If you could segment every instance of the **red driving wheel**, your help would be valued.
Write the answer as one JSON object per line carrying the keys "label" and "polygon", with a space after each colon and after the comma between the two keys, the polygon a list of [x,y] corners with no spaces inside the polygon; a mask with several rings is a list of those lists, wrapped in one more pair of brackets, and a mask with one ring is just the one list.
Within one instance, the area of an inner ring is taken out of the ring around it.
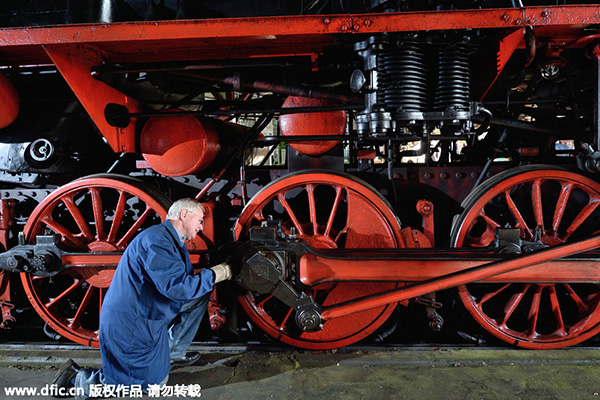
{"label": "red driving wheel", "polygon": [[[400,224],[389,203],[368,184],[347,174],[326,172],[299,172],[281,178],[262,189],[246,206],[234,228],[239,239],[245,237],[249,228],[258,224],[269,216],[282,221],[283,231],[288,235],[293,227],[297,236],[316,248],[343,249],[372,248],[394,248],[403,246]],[[240,298],[241,305],[255,323],[268,334],[285,343],[298,347],[310,349],[330,349],[346,346],[364,338],[375,331],[389,316],[396,305],[390,304],[325,322],[323,328],[316,332],[305,332],[295,324],[295,311],[271,295],[255,296],[250,291]],[[323,306],[329,306],[371,294],[392,289],[399,285],[395,282],[339,282],[322,284],[306,289],[305,293],[313,296],[317,303]]]}
{"label": "red driving wheel", "polygon": [[[492,243],[497,228],[517,228],[521,230],[521,239],[529,241],[540,240],[544,245],[552,246],[584,238],[598,232],[598,222],[600,218],[600,184],[578,174],[541,165],[514,168],[499,174],[486,181],[468,196],[462,204],[464,211],[453,226],[452,243],[457,247],[486,247]],[[579,283],[552,283],[550,276],[548,283],[514,283],[500,284],[477,283],[460,286],[459,293],[462,301],[468,310],[485,329],[502,340],[521,347],[533,349],[555,349],[577,344],[600,332],[600,285]]]}
{"label": "red driving wheel", "polygon": [[[74,252],[100,252],[123,251],[130,241],[142,230],[165,219],[171,201],[155,189],[131,177],[115,175],[98,175],[74,181],[58,189],[47,197],[34,209],[25,226],[24,231],[28,243],[34,243],[37,235],[52,233],[60,235],[61,245]],[[21,278],[26,293],[32,305],[45,322],[56,331],[67,338],[81,344],[98,347],[98,321],[103,298],[114,274],[114,267],[98,266],[68,269],[52,277],[43,277],[22,273]]]}

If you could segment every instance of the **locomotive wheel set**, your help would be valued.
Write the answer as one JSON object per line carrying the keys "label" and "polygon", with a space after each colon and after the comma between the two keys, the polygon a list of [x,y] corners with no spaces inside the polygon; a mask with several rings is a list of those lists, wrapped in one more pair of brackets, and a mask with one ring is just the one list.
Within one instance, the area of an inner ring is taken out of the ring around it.
{"label": "locomotive wheel set", "polygon": [[508,344],[535,349],[556,349],[584,342],[600,333],[600,94],[600,6],[595,4],[525,5],[500,1],[361,1],[324,1],[284,5],[280,2],[244,2],[238,4],[184,1],[162,6],[141,1],[104,1],[98,17],[52,3],[43,19],[31,12],[29,21],[7,20],[10,10],[0,10],[0,121],[0,327],[8,329],[20,323],[14,312],[24,294],[48,328],[77,343],[98,347],[98,322],[103,299],[123,250],[140,231],[163,220],[173,199],[191,196],[206,205],[205,229],[188,247],[198,268],[209,266],[230,252],[236,261],[233,280],[214,290],[209,307],[210,327],[243,339],[246,325],[293,347],[321,350],[343,347],[375,335],[383,339],[395,329],[412,325],[398,309],[420,307],[430,329],[443,332],[449,310],[467,310],[473,322]]}

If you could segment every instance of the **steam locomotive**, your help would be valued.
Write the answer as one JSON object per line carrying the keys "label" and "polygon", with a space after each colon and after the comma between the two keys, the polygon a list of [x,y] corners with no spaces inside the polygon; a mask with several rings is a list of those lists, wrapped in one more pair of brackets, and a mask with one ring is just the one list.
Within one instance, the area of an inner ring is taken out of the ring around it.
{"label": "steam locomotive", "polygon": [[599,114],[600,6],[591,2],[555,3],[488,0],[208,1],[48,0],[41,3],[5,2],[0,6],[0,222],[0,305],[3,329],[19,324],[13,308],[25,296],[49,329],[73,341],[97,347],[98,319],[103,299],[122,251],[138,232],[163,220],[173,199],[192,196],[207,207],[205,231],[187,245],[199,269],[234,248],[239,261],[233,281],[214,291],[209,309],[211,327],[240,334],[248,326],[288,345],[310,349],[333,349],[412,324],[397,310],[418,306],[432,331],[442,331],[448,316],[441,311],[460,301],[472,320],[502,341],[525,348],[554,349],[581,343],[600,333],[600,236],[600,131]]}

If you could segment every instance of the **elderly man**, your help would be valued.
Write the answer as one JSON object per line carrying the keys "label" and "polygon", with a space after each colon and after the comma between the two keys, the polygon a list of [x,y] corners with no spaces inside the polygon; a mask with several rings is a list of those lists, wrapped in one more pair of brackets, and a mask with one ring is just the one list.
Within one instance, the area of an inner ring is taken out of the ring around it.
{"label": "elderly man", "polygon": [[204,207],[192,199],[182,199],[175,202],[170,208],[165,222],[147,229],[133,240],[123,254],[103,303],[100,319],[99,337],[103,370],[80,369],[71,359],[59,370],[53,383],[62,388],[83,388],[83,398],[89,397],[89,389],[91,384],[140,385],[144,388],[151,384],[166,384],[170,366],[190,365],[199,359],[199,353],[185,353],[194,337],[206,308],[211,290],[216,283],[232,278],[230,266],[225,263],[203,270],[197,275],[193,275],[185,240],[192,240],[203,227]]}

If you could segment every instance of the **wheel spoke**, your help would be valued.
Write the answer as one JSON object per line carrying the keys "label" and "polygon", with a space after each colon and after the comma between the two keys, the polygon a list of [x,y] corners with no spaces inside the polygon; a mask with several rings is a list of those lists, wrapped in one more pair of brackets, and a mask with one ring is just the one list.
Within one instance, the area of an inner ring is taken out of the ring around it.
{"label": "wheel spoke", "polygon": [[147,206],[145,210],[123,237],[118,241],[117,246],[119,248],[124,248],[129,241],[133,238],[134,234],[138,231],[153,210]]}
{"label": "wheel spoke", "polygon": [[335,244],[336,243],[339,243],[340,240],[343,235],[347,233],[348,229],[347,225],[342,229],[340,230],[334,239]]}
{"label": "wheel spoke", "polygon": [[104,240],[106,236],[104,227],[103,204],[100,195],[100,188],[91,187],[90,190],[92,202],[94,218],[94,221],[96,229],[96,240]]}
{"label": "wheel spoke", "polygon": [[486,302],[502,292],[512,285],[510,283],[502,286],[497,290],[493,292],[489,293],[486,293],[477,303],[480,307]]}
{"label": "wheel spoke", "polygon": [[538,284],[534,293],[532,301],[530,306],[528,318],[529,328],[529,337],[534,337],[536,334],[537,321],[539,316],[540,308],[541,295],[544,287]]}
{"label": "wheel spoke", "polygon": [[264,308],[265,303],[274,298],[275,297],[271,294],[267,296],[258,303],[257,302],[257,307],[262,308]]}
{"label": "wheel spoke", "polygon": [[556,236],[565,211],[566,209],[568,200],[573,187],[573,183],[567,183],[563,182],[561,185],[561,191],[559,197],[557,201],[556,207],[553,218],[552,226],[552,230],[555,236]]}
{"label": "wheel spoke", "polygon": [[45,307],[49,309],[55,305],[79,287],[84,283],[84,281],[79,279],[75,279],[74,283],[62,293],[45,304]]}
{"label": "wheel spoke", "polygon": [[62,200],[65,205],[73,218],[84,237],[90,242],[94,240],[94,237],[91,232],[88,224],[86,220],[81,213],[81,212],[75,203],[73,198],[73,194],[63,197]]}
{"label": "wheel spoke", "polygon": [[115,242],[118,230],[122,222],[124,216],[127,198],[127,194],[123,191],[119,191],[119,197],[117,205],[115,209],[114,215],[109,234],[107,240],[110,244]]}
{"label": "wheel spoke", "polygon": [[517,222],[515,226],[517,228],[524,229],[526,234],[528,238],[533,239],[534,236],[530,228],[529,228],[517,206],[513,200],[510,194],[510,190],[505,190],[504,193],[507,204],[510,211],[513,215]]}
{"label": "wheel spoke", "polygon": [[544,231],[543,210],[542,206],[541,183],[541,179],[535,179],[532,185],[532,190],[531,195],[532,199],[532,203],[536,224],[536,228],[540,227],[542,234]]}
{"label": "wheel spoke", "polygon": [[106,292],[107,289],[100,287],[98,288],[99,298],[99,313],[98,315],[100,316],[104,299]]}
{"label": "wheel spoke", "polygon": [[74,247],[79,248],[85,248],[88,246],[84,242],[77,238],[66,228],[57,222],[50,216],[46,216],[42,218],[42,222],[55,232],[59,234],[65,240],[71,243]]}
{"label": "wheel spoke", "polygon": [[258,211],[254,213],[254,217],[257,221],[261,221],[265,220],[265,218],[262,212],[262,210],[258,210]]}
{"label": "wheel spoke", "polygon": [[484,219],[488,226],[494,229],[499,228],[501,225],[491,218],[484,213],[482,213],[481,216]]}
{"label": "wheel spoke", "polygon": [[575,218],[569,227],[567,228],[564,240],[568,239],[579,227],[596,209],[600,204],[600,198],[595,197],[590,199],[590,200],[586,205],[579,213]]}
{"label": "wheel spoke", "polygon": [[579,315],[587,314],[589,307],[574,290],[570,284],[568,284],[564,283],[563,286],[566,290],[570,298],[574,301],[577,306]]}
{"label": "wheel spoke", "polygon": [[342,196],[342,189],[339,185],[335,187],[336,194],[330,213],[324,234],[325,236],[330,237],[333,224],[340,202],[341,204]]}
{"label": "wheel spoke", "polygon": [[81,302],[80,306],[79,306],[75,315],[69,324],[72,327],[81,327],[81,318],[86,310],[93,295],[96,289],[94,286],[89,286]]}
{"label": "wheel spoke", "polygon": [[282,321],[279,325],[279,331],[284,331],[284,329],[294,309],[290,307],[288,311],[284,317]]}
{"label": "wheel spoke", "polygon": [[495,238],[497,228],[501,227],[501,225],[487,215],[483,209],[482,209],[478,216],[484,221],[486,225],[486,229],[480,236],[476,237],[469,236],[472,245],[478,247],[483,247],[487,246],[492,243]]}
{"label": "wheel spoke", "polygon": [[313,227],[313,235],[317,235],[319,233],[318,230],[316,213],[315,200],[314,193],[315,185],[311,184],[306,184],[306,188],[308,199],[310,219]]}
{"label": "wheel spoke", "polygon": [[554,333],[562,336],[565,336],[566,334],[565,326],[560,307],[560,305],[556,291],[555,285],[551,285],[549,288],[549,293],[552,310],[556,323],[557,327]]}
{"label": "wheel spoke", "polygon": [[278,199],[280,203],[286,211],[296,229],[298,234],[300,235],[304,235],[304,231],[298,221],[296,216],[285,198],[285,193],[279,193],[278,198]]}
{"label": "wheel spoke", "polygon": [[514,294],[511,298],[506,304],[504,308],[504,316],[501,323],[502,326],[506,326],[508,321],[516,309],[531,286],[532,285],[528,284],[524,286],[522,291]]}

